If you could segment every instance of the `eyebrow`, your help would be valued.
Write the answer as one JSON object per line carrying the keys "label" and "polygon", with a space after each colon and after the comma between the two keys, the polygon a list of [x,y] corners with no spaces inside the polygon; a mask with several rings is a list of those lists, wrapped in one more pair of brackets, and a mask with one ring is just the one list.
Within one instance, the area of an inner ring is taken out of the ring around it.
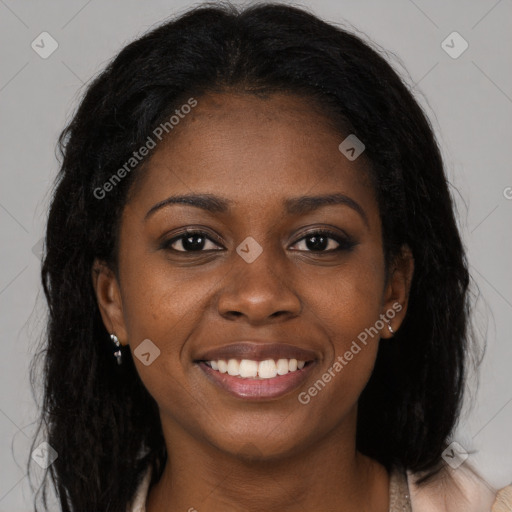
{"label": "eyebrow", "polygon": [[[293,215],[303,215],[325,206],[332,205],[344,205],[349,207],[355,211],[360,215],[367,226],[369,226],[368,218],[364,210],[356,201],[345,195],[340,193],[315,196],[302,196],[289,198],[284,201],[284,206],[287,213]],[[185,195],[171,196],[154,205],[145,215],[144,222],[157,211],[167,206],[174,204],[184,204],[202,209],[211,213],[227,213],[231,205],[235,205],[234,201],[225,198],[210,194],[187,194]]]}
{"label": "eyebrow", "polygon": [[367,226],[369,227],[368,218],[363,208],[353,199],[341,193],[330,194],[317,196],[302,196],[288,199],[284,202],[286,211],[290,214],[301,215],[308,213],[322,207],[330,205],[344,205],[350,207],[360,215]]}

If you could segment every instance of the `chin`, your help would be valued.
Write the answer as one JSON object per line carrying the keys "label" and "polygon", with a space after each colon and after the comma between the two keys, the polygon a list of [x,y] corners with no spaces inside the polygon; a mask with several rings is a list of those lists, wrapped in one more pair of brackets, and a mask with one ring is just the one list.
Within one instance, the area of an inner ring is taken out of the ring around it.
{"label": "chin", "polygon": [[281,430],[277,427],[274,431],[267,429],[259,431],[231,432],[232,436],[226,437],[225,432],[218,432],[222,439],[217,438],[211,441],[217,448],[228,455],[242,460],[255,461],[269,461],[274,459],[278,459],[290,456],[302,450],[306,444],[302,433],[297,432],[296,438],[288,428]]}

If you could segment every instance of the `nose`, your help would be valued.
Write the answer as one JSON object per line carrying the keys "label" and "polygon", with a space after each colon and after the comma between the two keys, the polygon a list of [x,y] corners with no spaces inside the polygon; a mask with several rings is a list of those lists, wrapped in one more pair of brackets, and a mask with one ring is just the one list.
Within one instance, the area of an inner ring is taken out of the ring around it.
{"label": "nose", "polygon": [[278,318],[282,320],[296,317],[301,313],[302,305],[299,296],[294,292],[289,274],[283,264],[279,266],[268,250],[264,251],[253,263],[248,263],[237,255],[233,267],[226,277],[225,285],[220,294],[218,301],[218,310],[220,315],[227,319],[232,320],[244,317],[247,322],[253,325],[266,323]]}

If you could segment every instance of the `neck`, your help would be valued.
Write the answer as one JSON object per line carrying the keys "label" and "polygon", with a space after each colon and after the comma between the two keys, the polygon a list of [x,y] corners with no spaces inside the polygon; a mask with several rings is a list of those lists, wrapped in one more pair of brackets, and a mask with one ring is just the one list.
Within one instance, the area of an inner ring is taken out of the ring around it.
{"label": "neck", "polygon": [[389,477],[383,466],[355,450],[355,435],[349,439],[342,429],[335,430],[318,442],[295,453],[271,458],[253,457],[246,455],[228,453],[193,437],[185,431],[163,423],[166,440],[172,439],[172,443],[167,443],[168,460],[161,478],[150,490],[146,506],[147,512],[197,511],[201,512],[221,510],[255,512],[263,510],[278,510],[282,512],[337,510],[348,512],[387,512],[389,504]]}

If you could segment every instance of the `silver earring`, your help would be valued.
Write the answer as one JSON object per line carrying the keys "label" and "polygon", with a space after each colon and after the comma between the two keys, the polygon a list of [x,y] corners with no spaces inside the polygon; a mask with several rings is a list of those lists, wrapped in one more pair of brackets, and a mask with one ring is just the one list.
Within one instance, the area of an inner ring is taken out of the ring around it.
{"label": "silver earring", "polygon": [[388,329],[393,336],[395,333],[395,332],[391,326],[390,322],[388,321],[390,320],[386,320],[388,328]]}
{"label": "silver earring", "polygon": [[116,358],[118,366],[122,364],[122,358],[121,345],[116,335],[112,333],[110,336],[112,341],[116,346],[119,349],[113,353]]}

